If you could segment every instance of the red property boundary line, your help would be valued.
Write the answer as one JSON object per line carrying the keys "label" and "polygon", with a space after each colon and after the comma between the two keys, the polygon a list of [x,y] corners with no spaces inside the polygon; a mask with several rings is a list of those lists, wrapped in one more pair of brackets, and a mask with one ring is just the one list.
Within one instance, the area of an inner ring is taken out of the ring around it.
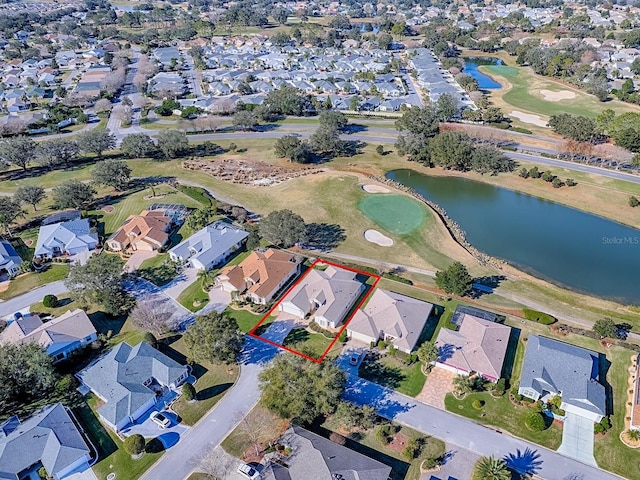
{"label": "red property boundary line", "polygon": [[[370,273],[328,261],[329,260],[316,259],[309,268],[281,297],[261,319],[247,334],[252,337],[296,355],[300,356],[310,361],[317,363],[321,363],[337,341],[350,322],[357,311],[371,294],[376,287],[381,278],[380,276]],[[323,353],[320,358],[314,358],[280,344],[264,338],[254,333],[260,326],[278,307],[282,301],[317,265],[324,265],[331,266],[375,278],[375,282],[371,286],[366,294],[352,311],[351,315],[345,320],[343,325],[331,343]]]}

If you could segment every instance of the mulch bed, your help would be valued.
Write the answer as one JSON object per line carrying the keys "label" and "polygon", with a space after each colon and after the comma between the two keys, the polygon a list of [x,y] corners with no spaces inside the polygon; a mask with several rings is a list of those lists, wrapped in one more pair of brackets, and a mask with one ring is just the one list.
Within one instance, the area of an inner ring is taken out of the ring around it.
{"label": "mulch bed", "polygon": [[33,240],[29,239],[30,240],[26,240],[25,244],[28,246],[34,245],[33,244]]}
{"label": "mulch bed", "polygon": [[396,433],[393,437],[392,441],[386,446],[393,451],[399,453],[403,451],[407,444],[409,440],[407,436],[401,433]]}
{"label": "mulch bed", "polygon": [[108,205],[101,208],[103,209],[100,209],[106,213],[111,213],[116,209],[113,207],[114,206]]}

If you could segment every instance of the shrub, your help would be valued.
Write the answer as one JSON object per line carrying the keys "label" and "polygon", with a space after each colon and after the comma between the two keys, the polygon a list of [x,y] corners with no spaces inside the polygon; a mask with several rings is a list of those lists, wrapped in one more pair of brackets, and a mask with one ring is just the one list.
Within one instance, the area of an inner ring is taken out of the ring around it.
{"label": "shrub", "polygon": [[347,440],[344,436],[338,433],[334,432],[332,432],[329,437],[330,440],[338,444],[343,446],[346,444],[346,440]]}
{"label": "shrub", "polygon": [[556,318],[548,314],[528,308],[524,308],[523,313],[526,319],[545,325],[550,325],[556,322],[557,320]]}
{"label": "shrub", "polygon": [[532,131],[525,128],[519,127],[513,127],[512,130],[519,133],[528,134],[532,134]]}
{"label": "shrub", "polygon": [[526,179],[527,177],[528,179],[530,175],[528,170],[526,168],[522,168],[519,172],[519,176]]}
{"label": "shrub", "polygon": [[58,304],[58,299],[55,295],[49,294],[48,294],[44,296],[43,301],[43,306],[47,308],[55,308]]}
{"label": "shrub", "polygon": [[551,182],[556,178],[551,172],[547,171],[545,171],[542,175],[542,179],[546,182]]}
{"label": "shrub", "polygon": [[228,148],[230,152],[231,151],[236,151],[238,147],[237,146],[234,142],[230,143]]}
{"label": "shrub", "polygon": [[45,467],[43,466],[44,467],[40,467],[37,471],[38,476],[42,479],[45,480],[49,478],[49,476],[47,472]]}
{"label": "shrub", "polygon": [[68,374],[61,377],[57,382],[55,386],[55,393],[62,395],[69,393],[75,389],[76,385],[76,381],[74,375]]}
{"label": "shrub", "polygon": [[472,402],[472,407],[475,409],[479,410],[483,407],[485,402],[478,399],[474,399]]}
{"label": "shrub", "polygon": [[422,461],[422,468],[426,469],[427,470],[433,469],[441,464],[440,463],[436,458],[429,457]]}
{"label": "shrub", "polygon": [[388,427],[387,425],[383,425],[378,428],[376,432],[376,437],[381,444],[385,445],[389,444],[391,440]]}
{"label": "shrub", "polygon": [[536,411],[532,411],[529,415],[526,420],[526,424],[531,430],[536,431],[541,431],[545,430],[547,426],[544,417],[542,413]]}
{"label": "shrub", "polygon": [[598,434],[599,433],[604,433],[605,430],[601,423],[599,423],[594,425],[594,433]]}
{"label": "shrub", "polygon": [[495,389],[497,393],[498,391],[501,395],[506,389],[506,379],[504,378],[500,378],[496,384]]}
{"label": "shrub", "polygon": [[144,450],[145,446],[145,440],[143,436],[139,434],[133,434],[125,439],[124,443],[124,447],[125,451],[131,455],[137,455],[141,454]]}
{"label": "shrub", "polygon": [[155,348],[157,348],[157,340],[155,336],[151,333],[146,331],[143,337],[143,341]]}
{"label": "shrub", "polygon": [[574,179],[570,178],[567,178],[565,182],[567,186],[572,187],[577,185],[577,183]]}
{"label": "shrub", "polygon": [[533,166],[529,171],[529,176],[532,178],[540,178],[541,174],[537,167]]}
{"label": "shrub", "polygon": [[395,357],[396,356],[397,348],[395,347],[396,346],[392,344],[389,346],[389,350],[388,352],[391,357]]}
{"label": "shrub", "polygon": [[384,340],[380,340],[378,343],[378,347],[380,350],[384,350],[387,346],[387,344]]}
{"label": "shrub", "polygon": [[347,329],[343,330],[339,337],[339,341],[342,343],[345,343],[347,340],[347,334],[346,330]]}
{"label": "shrub", "polygon": [[557,177],[552,180],[552,186],[555,188],[559,188],[563,186],[564,186],[564,182],[563,182],[558,178]]}
{"label": "shrub", "polygon": [[190,401],[196,399],[196,391],[193,385],[189,383],[185,383],[182,387],[182,394],[186,401]]}
{"label": "shrub", "polygon": [[629,206],[634,207],[638,207],[636,206],[640,205],[640,201],[634,196],[630,196],[629,199]]}
{"label": "shrub", "polygon": [[412,460],[418,457],[420,453],[421,448],[420,447],[420,441],[417,439],[413,439],[408,442],[406,446],[402,452],[403,457],[408,460]]}
{"label": "shrub", "polygon": [[379,155],[383,155],[384,153],[384,146],[382,145],[378,145],[376,148],[376,153]]}

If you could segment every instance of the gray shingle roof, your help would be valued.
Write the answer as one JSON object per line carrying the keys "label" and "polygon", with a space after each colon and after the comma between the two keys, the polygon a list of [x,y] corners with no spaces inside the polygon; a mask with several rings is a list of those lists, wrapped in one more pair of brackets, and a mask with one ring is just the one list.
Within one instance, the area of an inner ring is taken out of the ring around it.
{"label": "gray shingle roof", "polygon": [[247,232],[239,228],[224,222],[216,222],[203,228],[184,241],[172,248],[169,252],[185,260],[191,258],[196,259],[201,263],[206,266],[240,242],[249,236]]}
{"label": "gray shingle roof", "polygon": [[561,392],[562,401],[569,405],[575,406],[600,415],[606,415],[606,395],[604,386],[599,383],[599,353],[542,336],[530,335],[527,342],[527,347],[521,374],[520,388],[532,388],[540,394],[544,391],[552,393]]}
{"label": "gray shingle roof", "polygon": [[284,444],[289,445],[292,449],[292,453],[287,459],[289,476],[285,475],[281,468],[267,468],[262,476],[265,480],[296,479],[333,480],[339,478],[343,480],[387,480],[391,472],[391,467],[329,440],[314,433],[294,425],[287,430],[280,441]]}
{"label": "gray shingle roof", "polygon": [[89,219],[79,219],[40,227],[38,238],[35,250],[35,255],[46,255],[51,256],[54,248],[57,247],[64,251],[68,248],[78,248],[84,245],[87,250],[95,248],[98,240],[98,234],[90,231]]}
{"label": "gray shingle roof", "polygon": [[0,478],[17,478],[17,474],[41,460],[48,473],[54,475],[89,454],[89,449],[63,405],[59,403],[46,407],[22,423],[18,421],[17,417],[12,417],[0,426]]}
{"label": "gray shingle roof", "polygon": [[181,365],[149,345],[143,342],[134,347],[124,342],[119,344],[105,356],[94,364],[78,374],[82,381],[87,386],[106,402],[97,410],[102,417],[114,426],[133,414],[155,396],[155,391],[142,384],[152,377],[162,385],[168,386],[175,382],[179,377],[187,372],[187,367]]}
{"label": "gray shingle roof", "polygon": [[9,270],[20,265],[22,262],[22,260],[10,242],[4,240],[0,240],[0,270],[5,269]]}

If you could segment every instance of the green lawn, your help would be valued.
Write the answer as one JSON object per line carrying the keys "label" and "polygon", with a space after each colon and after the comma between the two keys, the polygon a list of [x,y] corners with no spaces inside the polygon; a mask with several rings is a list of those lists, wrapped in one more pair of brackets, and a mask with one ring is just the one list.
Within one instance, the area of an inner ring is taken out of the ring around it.
{"label": "green lawn", "polygon": [[[489,392],[467,394],[462,400],[458,400],[450,393],[445,398],[445,405],[447,410],[474,420],[479,423],[486,424],[503,429],[517,436],[554,450],[559,447],[562,437],[562,429],[554,424],[542,432],[532,431],[525,424],[526,419],[532,410],[531,406],[515,406],[510,401],[507,394],[495,399]],[[482,409],[473,408],[472,402],[476,399],[486,402]]]}
{"label": "green lawn", "polygon": [[316,359],[319,359],[334,339],[327,337],[320,333],[310,332],[303,328],[297,328],[292,330],[286,337],[283,342],[283,345],[293,350],[304,354]]}
{"label": "green lawn", "polygon": [[197,279],[182,292],[181,292],[177,299],[179,303],[192,312],[196,312],[203,308],[209,301],[209,296],[208,292],[204,292],[202,288],[202,282]]}
{"label": "green lawn", "polygon": [[68,311],[73,309],[78,308],[77,304],[72,300],[68,294],[63,294],[58,297],[58,305],[53,308],[44,307],[41,301],[33,304],[30,307],[30,312],[35,313],[39,313],[51,315],[55,317],[59,316]]}
{"label": "green lawn", "polygon": [[168,253],[161,253],[144,261],[138,269],[138,274],[142,277],[160,287],[169,283],[175,279],[177,275],[177,271],[176,268],[170,260]]}
{"label": "green lawn", "polygon": [[57,281],[62,280],[67,277],[69,270],[69,264],[54,264],[50,265],[47,269],[41,272],[34,272],[23,274],[10,281],[8,288],[4,292],[0,292],[0,300],[6,300],[25,293],[46,284]]}
{"label": "green lawn", "polygon": [[247,333],[254,327],[255,327],[263,316],[259,314],[255,314],[247,310],[237,310],[233,308],[229,307],[223,312],[236,320],[240,329],[243,333]]}
{"label": "green lawn", "polygon": [[[502,100],[512,106],[516,110],[531,112],[547,116],[555,114],[566,113],[591,117],[595,117],[606,108],[613,108],[618,114],[627,111],[639,111],[631,105],[615,100],[607,102],[600,102],[593,96],[554,80],[534,74],[528,67],[515,67],[503,65],[480,66],[481,71],[487,73],[499,81],[504,78],[512,85],[511,89],[502,95]],[[533,94],[541,89],[553,91],[570,90],[577,95],[572,99],[557,101],[546,101],[542,95]]]}
{"label": "green lawn", "polygon": [[[194,364],[192,373],[197,379],[195,385],[197,402],[190,403],[181,398],[175,403],[173,409],[181,418],[186,425],[193,425],[217,403],[234,383],[239,373],[238,365],[220,365],[207,363],[203,365]],[[183,340],[179,339],[167,348],[163,348],[163,352],[169,355],[181,364],[187,363],[188,351]]]}
{"label": "green lawn", "polygon": [[[133,480],[139,478],[164,452],[147,452],[139,459],[135,460],[123,449],[123,443],[117,435],[102,425],[98,419],[95,409],[98,405],[99,400],[91,394],[87,397],[88,406],[85,404],[73,410],[98,452],[99,460],[92,468],[99,480],[105,480],[108,474],[114,472],[118,478],[124,478]],[[152,450],[160,442],[152,441],[149,446]]]}
{"label": "green lawn", "polygon": [[421,363],[417,362],[412,365],[406,365],[399,359],[386,355],[376,360],[368,359],[363,362],[358,370],[361,377],[384,386],[398,391],[409,396],[414,397],[420,393],[427,378],[422,374],[421,367]]}
{"label": "green lawn", "polygon": [[427,211],[425,207],[417,201],[409,197],[402,195],[380,194],[372,194],[367,196],[357,204],[357,208],[361,211],[368,217],[384,229],[392,233],[403,235],[408,234],[419,228],[425,220],[427,215]]}

